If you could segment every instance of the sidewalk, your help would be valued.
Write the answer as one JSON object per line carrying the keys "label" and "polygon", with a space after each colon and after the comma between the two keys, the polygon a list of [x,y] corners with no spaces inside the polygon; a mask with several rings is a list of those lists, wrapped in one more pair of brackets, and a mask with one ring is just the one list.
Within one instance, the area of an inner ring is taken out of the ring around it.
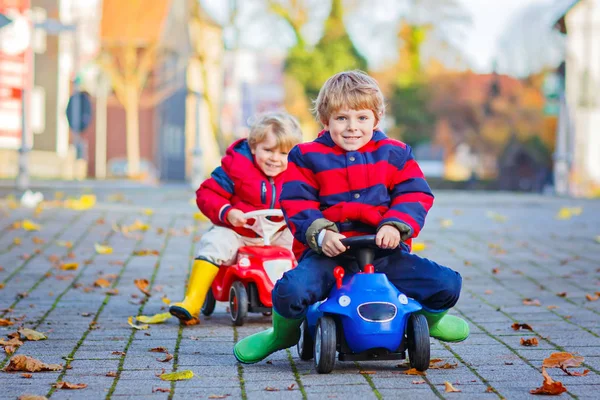
{"label": "sidewalk", "polygon": [[[54,399],[186,399],[190,398],[263,399],[469,399],[535,399],[529,391],[542,386],[541,361],[555,352],[568,352],[585,357],[582,365],[569,372],[591,370],[584,376],[570,376],[556,367],[546,371],[569,390],[561,398],[600,398],[600,299],[600,248],[600,202],[498,193],[467,193],[439,192],[419,241],[427,247],[419,254],[456,268],[464,278],[463,295],[453,312],[468,320],[472,334],[467,341],[451,345],[432,340],[432,356],[448,369],[430,368],[425,376],[406,375],[404,362],[338,362],[330,375],[317,375],[311,362],[300,361],[294,348],[276,353],[257,365],[238,365],[231,352],[235,341],[269,326],[271,318],[253,314],[243,327],[232,327],[225,303],[219,303],[213,316],[194,326],[181,326],[172,318],[143,330],[132,329],[127,322],[130,316],[167,313],[166,298],[176,302],[183,297],[185,281],[200,235],[209,225],[194,219],[193,189],[176,185],[168,187],[133,187],[116,190],[101,187],[43,188],[46,199],[53,199],[55,189],[72,196],[91,191],[99,198],[95,207],[85,211],[56,208],[45,209],[38,215],[31,209],[11,209],[0,202],[0,317],[14,324],[0,327],[1,341],[22,326],[47,334],[47,340],[25,341],[13,354],[30,356],[48,364],[62,364],[58,371],[32,373],[28,379],[19,372],[0,372],[0,399],[15,399],[27,393]],[[162,381],[157,373],[192,370],[194,378],[175,382]],[[42,226],[38,232],[10,228],[14,222],[30,219]],[[88,385],[82,389],[56,389],[51,386],[59,381]],[[96,242],[113,247],[113,254],[95,254]],[[150,298],[143,294],[133,281],[147,279]],[[119,229],[135,223],[148,225],[148,230]],[[538,340],[538,346],[521,346],[521,338]],[[0,369],[8,365],[9,357],[0,351]],[[450,382],[460,393],[446,393],[444,382]],[[514,323],[531,325],[532,330],[513,330]],[[0,198],[13,191],[0,186]],[[148,351],[163,346],[168,354]],[[563,219],[555,218],[564,205],[572,208],[561,212]],[[134,255],[138,250],[148,250],[149,256]]]}

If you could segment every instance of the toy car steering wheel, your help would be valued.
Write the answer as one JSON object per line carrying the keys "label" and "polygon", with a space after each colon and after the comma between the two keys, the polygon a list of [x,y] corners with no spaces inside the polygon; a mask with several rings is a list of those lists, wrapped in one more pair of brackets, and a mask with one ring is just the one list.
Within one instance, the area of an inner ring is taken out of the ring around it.
{"label": "toy car steering wheel", "polygon": [[279,209],[262,209],[244,213],[244,218],[249,219],[254,219],[254,223],[250,225],[245,223],[244,228],[251,229],[262,237],[265,245],[270,245],[271,238],[276,233],[286,224],[285,220],[277,221],[277,222],[267,219],[267,217],[283,217],[283,212]]}
{"label": "toy car steering wheel", "polygon": [[375,250],[379,248],[375,242],[376,235],[372,234],[372,235],[355,236],[341,239],[342,244],[349,249],[352,249],[361,270],[367,265],[373,262],[375,254]]}

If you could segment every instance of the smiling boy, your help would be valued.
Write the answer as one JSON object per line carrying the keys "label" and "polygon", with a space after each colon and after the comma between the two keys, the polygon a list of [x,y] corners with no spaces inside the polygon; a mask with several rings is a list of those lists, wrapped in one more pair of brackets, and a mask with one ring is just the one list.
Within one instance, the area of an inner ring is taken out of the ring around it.
{"label": "smiling boy", "polygon": [[373,262],[376,272],[385,273],[390,281],[402,292],[421,303],[430,328],[430,335],[444,341],[457,342],[468,338],[469,328],[465,321],[446,312],[458,302],[462,283],[461,275],[449,268],[410,253],[410,242],[423,228],[426,216],[433,203],[434,197],[408,145],[387,137],[378,127],[385,110],[383,95],[376,81],[361,71],[350,71],[333,75],[321,89],[315,104],[316,115],[325,128],[313,142],[298,145],[290,152],[288,169],[280,200],[286,220],[294,237],[293,249],[299,262],[296,268],[285,273],[273,290],[273,328],[242,339],[234,346],[234,353],[239,362],[256,363],[275,351],[296,345],[300,334],[299,328],[310,304],[326,299],[334,283],[333,269],[340,264],[349,272],[356,272],[356,262],[340,256],[346,249],[340,240],[346,237],[375,234],[378,251]]}

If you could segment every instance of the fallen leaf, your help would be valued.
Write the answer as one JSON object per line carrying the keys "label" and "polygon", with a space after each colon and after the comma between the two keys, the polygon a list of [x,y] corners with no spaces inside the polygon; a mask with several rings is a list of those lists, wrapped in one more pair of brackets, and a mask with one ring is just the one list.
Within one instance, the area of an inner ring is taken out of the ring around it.
{"label": "fallen leaf", "polygon": [[162,347],[156,347],[149,350],[149,352],[167,353],[169,353],[168,352],[167,348],[160,346]]}
{"label": "fallen leaf", "polygon": [[429,369],[454,369],[458,367],[458,363],[451,363],[447,362],[443,364],[439,364],[445,360],[439,359],[432,359],[431,361],[430,359],[430,364]]}
{"label": "fallen leaf", "polygon": [[45,242],[45,240],[36,236],[32,238],[32,242],[35,244],[44,244]]}
{"label": "fallen leaf", "polygon": [[133,252],[133,255],[138,256],[143,256],[154,255],[158,256],[160,254],[159,251],[155,250],[143,249],[139,250],[137,250]]}
{"label": "fallen leaf", "polygon": [[426,382],[427,381],[421,380],[422,381],[417,381],[413,380],[412,383],[413,384],[425,384]]}
{"label": "fallen leaf", "polygon": [[87,387],[88,385],[84,383],[72,384],[74,383],[64,382],[56,382],[56,383],[52,385],[54,387],[58,389],[82,389]]}
{"label": "fallen leaf", "polygon": [[426,376],[426,372],[416,370],[416,368],[411,368],[403,372],[403,374],[410,375],[415,375]]}
{"label": "fallen leaf", "polygon": [[73,243],[70,241],[57,241],[56,243],[57,245],[62,247],[71,248],[73,247]]}
{"label": "fallen leaf", "polygon": [[134,279],[134,283],[139,290],[147,296],[149,296],[151,295],[149,291],[147,289],[149,285],[149,281],[146,279]]}
{"label": "fallen leaf", "polygon": [[559,297],[563,297],[563,298],[567,296],[567,293],[565,292],[562,292],[555,294]]}
{"label": "fallen leaf", "polygon": [[486,214],[487,217],[496,221],[502,223],[506,222],[507,218],[506,216],[496,213],[497,212],[488,211]]}
{"label": "fallen leaf", "polygon": [[149,329],[149,325],[145,324],[141,325],[134,324],[132,315],[128,319],[128,324],[132,327],[138,330],[145,330]]}
{"label": "fallen leaf", "polygon": [[359,371],[360,374],[367,375],[372,375],[376,374],[376,371]]}
{"label": "fallen leaf", "polygon": [[574,372],[569,371],[565,368],[561,368],[567,375],[574,376],[585,376],[591,371],[588,369],[586,369],[582,372],[572,371]]}
{"label": "fallen leaf", "polygon": [[17,333],[14,333],[18,336],[12,337],[11,338],[11,339],[7,341],[3,339],[0,339],[0,346],[4,346],[4,350],[7,355],[12,355],[23,343]]}
{"label": "fallen leaf", "polygon": [[287,390],[292,391],[290,390],[294,390],[295,384],[296,383],[292,383],[291,385],[287,387]]}
{"label": "fallen leaf", "polygon": [[169,393],[170,393],[171,389],[167,388],[159,388],[161,387],[152,389],[152,393],[158,392]]}
{"label": "fallen leaf", "polygon": [[193,216],[194,220],[201,221],[205,221],[205,222],[209,221],[208,219],[204,214],[200,212],[195,212]]}
{"label": "fallen leaf", "polygon": [[110,354],[117,355],[123,356],[127,354],[126,353],[122,351],[114,351]]}
{"label": "fallen leaf", "polygon": [[587,300],[591,302],[596,301],[600,298],[600,296],[596,295],[586,294],[586,296],[585,296]]}
{"label": "fallen leaf", "polygon": [[94,246],[95,246],[95,250],[97,254],[112,254],[113,252],[113,248],[109,246],[101,245],[96,243]]}
{"label": "fallen leaf", "polygon": [[189,380],[190,379],[194,376],[193,371],[189,370],[183,370],[185,371],[181,371],[170,373],[160,375],[161,380],[170,381]]}
{"label": "fallen leaf", "polygon": [[495,392],[493,391],[495,390],[491,387],[487,387],[486,391],[484,392],[489,393]]}
{"label": "fallen leaf", "polygon": [[493,293],[493,291],[488,289],[489,290],[484,291],[484,294],[488,295]]}
{"label": "fallen leaf", "polygon": [[557,213],[555,217],[557,219],[562,220],[566,220],[579,215],[583,212],[581,207],[562,207]]}
{"label": "fallen leaf", "polygon": [[450,219],[445,219],[443,218],[439,220],[441,228],[448,228],[452,226],[453,225],[453,221]]}
{"label": "fallen leaf", "polygon": [[214,394],[207,397],[210,399],[222,399],[226,398],[230,396],[230,394],[220,395],[214,395]]}
{"label": "fallen leaf", "polygon": [[596,243],[599,243],[600,245],[600,235],[596,236],[595,239]]}
{"label": "fallen leaf", "polygon": [[22,221],[21,226],[24,230],[29,231],[39,231],[41,228],[41,226],[27,219]]}
{"label": "fallen leaf", "polygon": [[191,326],[195,325],[200,324],[200,320],[196,317],[193,317],[193,318],[187,321],[184,321],[180,320],[180,324],[187,326]]}
{"label": "fallen leaf", "polygon": [[533,331],[532,327],[528,324],[524,323],[525,324],[513,323],[511,327],[512,327],[513,330],[518,331],[519,329],[530,330],[528,331]]}
{"label": "fallen leaf", "polygon": [[426,249],[426,247],[425,243],[421,242],[413,242],[412,245],[411,250],[414,252],[422,251]]}
{"label": "fallen leaf", "polygon": [[87,210],[95,206],[96,202],[96,195],[86,194],[88,195],[83,195],[78,199],[68,199],[64,201],[64,207],[70,209],[76,210],[78,211]]}
{"label": "fallen leaf", "polygon": [[500,270],[498,269],[500,268],[493,268],[492,271],[493,274],[498,274]]}
{"label": "fallen leaf", "polygon": [[146,231],[149,229],[149,225],[147,224],[142,223],[140,220],[136,220],[133,224],[126,227],[125,228],[126,230],[130,232],[139,231]]}
{"label": "fallen leaf", "polygon": [[540,300],[536,299],[525,298],[524,300],[523,298],[523,305],[532,306],[541,306]]}
{"label": "fallen leaf", "polygon": [[154,324],[161,323],[167,320],[173,316],[169,313],[159,313],[161,314],[156,314],[150,317],[141,315],[136,317],[136,320],[143,323],[150,324]]}
{"label": "fallen leaf", "polygon": [[112,371],[108,371],[110,372],[107,372],[106,376],[109,377],[117,377],[117,372]]}
{"label": "fallen leaf", "polygon": [[445,388],[445,392],[461,392],[461,390],[454,388],[452,384],[450,382],[446,381],[444,382]]}
{"label": "fallen leaf", "polygon": [[22,239],[18,237],[15,237],[13,240],[13,244],[16,246],[18,246],[22,244]]}
{"label": "fallen leaf", "polygon": [[19,371],[32,372],[45,371],[58,371],[62,369],[62,365],[56,364],[46,364],[36,359],[23,355],[16,355],[11,358],[8,365],[2,370],[6,372]]}
{"label": "fallen leaf", "polygon": [[59,269],[64,270],[77,270],[79,265],[78,263],[64,263],[59,266]]}
{"label": "fallen leaf", "polygon": [[160,362],[167,362],[173,359],[173,355],[172,355],[168,353],[166,353],[166,355],[164,359],[157,359],[159,358],[155,359]]}
{"label": "fallen leaf", "polygon": [[31,341],[36,341],[43,340],[47,339],[47,336],[42,333],[36,331],[28,328],[22,328],[18,330],[18,333],[26,338]]}
{"label": "fallen leaf", "polygon": [[165,296],[164,295],[161,299],[163,303],[167,304],[165,305],[170,305],[171,301],[170,299]]}
{"label": "fallen leaf", "polygon": [[533,337],[533,338],[526,339],[522,338],[520,340],[520,344],[523,346],[538,346],[539,342],[538,342],[537,338]]}
{"label": "fallen leaf", "polygon": [[94,282],[94,286],[98,287],[105,288],[109,287],[111,284],[111,282],[105,279],[101,278],[99,278]]}
{"label": "fallen leaf", "polygon": [[555,305],[551,305],[547,306],[548,311],[549,310],[556,309],[559,307]]}
{"label": "fallen leaf", "polygon": [[2,289],[6,286],[5,285],[4,283],[0,283],[0,289]]}
{"label": "fallen leaf", "polygon": [[544,380],[542,386],[534,390],[530,390],[530,394],[554,395],[559,395],[567,390],[560,381],[554,381],[547,373],[544,367],[542,367],[542,373]]}
{"label": "fallen leaf", "polygon": [[19,396],[17,400],[48,400],[47,397],[43,396],[29,394],[25,394],[20,396]]}
{"label": "fallen leaf", "polygon": [[13,325],[13,322],[6,319],[1,319],[0,317],[0,326],[9,326]]}
{"label": "fallen leaf", "polygon": [[580,356],[574,356],[573,354],[566,352],[556,352],[551,354],[548,358],[544,359],[542,366],[550,368],[560,368],[579,367],[584,360],[584,357]]}
{"label": "fallen leaf", "polygon": [[279,389],[272,387],[268,386],[263,390],[267,391],[276,392],[274,391],[279,391]]}
{"label": "fallen leaf", "polygon": [[119,290],[116,288],[112,288],[114,289],[107,290],[105,293],[108,295],[117,295],[119,294]]}
{"label": "fallen leaf", "polygon": [[32,378],[33,375],[30,373],[23,373],[20,375],[24,378],[28,379]]}
{"label": "fallen leaf", "polygon": [[116,265],[120,266],[124,265],[124,261],[114,260],[109,262],[110,265]]}

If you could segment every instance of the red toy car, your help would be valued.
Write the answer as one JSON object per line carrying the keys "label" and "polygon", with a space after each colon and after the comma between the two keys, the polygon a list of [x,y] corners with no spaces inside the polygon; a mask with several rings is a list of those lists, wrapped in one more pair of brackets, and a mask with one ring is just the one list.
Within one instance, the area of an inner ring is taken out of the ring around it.
{"label": "red toy car", "polygon": [[[263,313],[265,315],[270,315],[272,306],[271,292],[276,281],[282,277],[283,273],[298,265],[292,252],[286,248],[270,245],[271,237],[286,224],[281,210],[277,209],[255,210],[244,215],[249,221],[254,220],[254,224],[245,227],[253,230],[263,238],[264,246],[243,246],[239,249],[236,262],[230,266],[221,266],[217,275],[214,280],[201,310],[203,315],[208,316],[212,314],[216,305],[216,301],[229,302],[230,313],[233,324],[237,326],[243,325],[249,312]],[[266,218],[267,217],[278,217],[277,222]]]}

